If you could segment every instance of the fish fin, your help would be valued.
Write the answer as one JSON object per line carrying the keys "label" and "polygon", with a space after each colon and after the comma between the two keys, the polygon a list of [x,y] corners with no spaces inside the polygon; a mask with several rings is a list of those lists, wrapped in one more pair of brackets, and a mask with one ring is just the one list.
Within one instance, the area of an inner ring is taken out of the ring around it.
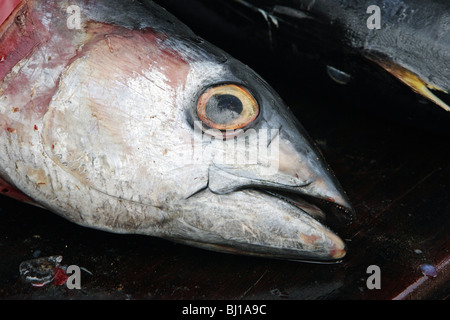
{"label": "fish fin", "polygon": [[448,93],[443,89],[439,88],[422,80],[417,74],[411,71],[404,67],[394,63],[383,60],[369,58],[375,62],[402,82],[411,88],[415,92],[423,96],[437,105],[446,111],[450,111],[450,107],[443,101],[432,92],[428,89],[443,91],[441,92]]}

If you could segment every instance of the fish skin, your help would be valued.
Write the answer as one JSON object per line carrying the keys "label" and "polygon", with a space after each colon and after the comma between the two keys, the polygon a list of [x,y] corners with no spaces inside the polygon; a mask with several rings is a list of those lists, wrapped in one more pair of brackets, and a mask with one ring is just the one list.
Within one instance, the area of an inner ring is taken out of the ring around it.
{"label": "fish skin", "polygon": [[[272,88],[253,71],[221,50],[201,39],[162,8],[149,1],[28,1],[22,2],[0,28],[0,54],[6,58],[0,65],[1,86],[0,93],[0,177],[38,204],[80,225],[118,233],[136,233],[159,237],[217,251],[298,260],[339,260],[346,254],[345,244],[335,233],[303,211],[288,202],[252,188],[271,188],[334,202],[352,212],[351,206],[338,182],[302,127]],[[219,83],[236,83],[246,86],[259,102],[260,114],[252,129],[279,130],[280,153],[279,170],[270,176],[258,176],[258,169],[245,164],[223,165],[215,158],[217,150],[223,150],[225,143],[219,139],[210,139],[206,161],[192,164],[192,149],[196,140],[205,136],[194,125],[193,109],[200,92]],[[68,5],[79,5],[83,24],[81,29],[68,29],[66,23]]]}

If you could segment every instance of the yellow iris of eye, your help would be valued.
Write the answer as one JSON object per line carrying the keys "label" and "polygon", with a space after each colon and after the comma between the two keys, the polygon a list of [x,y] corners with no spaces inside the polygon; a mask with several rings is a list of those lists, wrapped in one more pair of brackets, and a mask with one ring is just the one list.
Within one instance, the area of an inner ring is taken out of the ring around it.
{"label": "yellow iris of eye", "polygon": [[243,87],[233,84],[224,84],[207,89],[200,97],[197,104],[197,113],[200,120],[210,128],[221,130],[231,130],[240,129],[245,127],[255,120],[259,113],[259,107],[255,98]]}

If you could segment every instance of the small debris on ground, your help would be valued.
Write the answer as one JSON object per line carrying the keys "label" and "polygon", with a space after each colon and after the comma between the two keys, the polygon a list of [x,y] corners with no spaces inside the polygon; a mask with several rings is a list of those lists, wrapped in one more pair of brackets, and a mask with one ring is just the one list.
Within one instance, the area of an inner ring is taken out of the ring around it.
{"label": "small debris on ground", "polygon": [[420,267],[421,270],[423,275],[427,276],[431,278],[435,278],[437,275],[437,274],[436,270],[434,266],[429,264],[422,264]]}

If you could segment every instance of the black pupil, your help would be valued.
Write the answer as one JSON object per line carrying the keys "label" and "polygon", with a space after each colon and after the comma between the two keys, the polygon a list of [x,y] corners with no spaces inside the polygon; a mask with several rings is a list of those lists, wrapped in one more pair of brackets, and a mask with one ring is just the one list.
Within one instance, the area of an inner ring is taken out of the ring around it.
{"label": "black pupil", "polygon": [[214,95],[208,100],[205,109],[206,116],[210,119],[215,123],[220,124],[225,124],[229,123],[233,121],[239,117],[243,110],[243,106],[241,100],[234,95],[226,94],[220,94]]}

